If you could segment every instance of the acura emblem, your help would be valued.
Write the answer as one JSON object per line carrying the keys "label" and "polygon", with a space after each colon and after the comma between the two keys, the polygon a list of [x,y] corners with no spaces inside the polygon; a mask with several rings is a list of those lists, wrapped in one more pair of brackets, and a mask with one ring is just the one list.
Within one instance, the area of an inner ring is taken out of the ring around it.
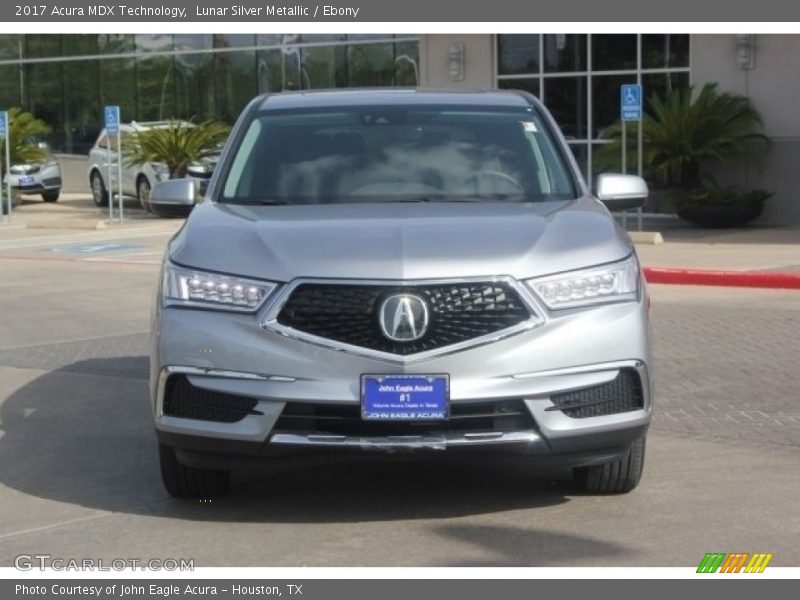
{"label": "acura emblem", "polygon": [[390,340],[402,342],[414,341],[424,336],[428,327],[429,321],[428,307],[423,299],[415,295],[407,294],[396,294],[385,299],[380,309],[379,320],[382,332]]}

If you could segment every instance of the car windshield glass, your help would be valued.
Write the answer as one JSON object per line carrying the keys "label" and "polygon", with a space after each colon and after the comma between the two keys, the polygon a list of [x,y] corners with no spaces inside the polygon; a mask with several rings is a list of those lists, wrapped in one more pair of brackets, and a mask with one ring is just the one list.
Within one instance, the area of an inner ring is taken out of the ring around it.
{"label": "car windshield glass", "polygon": [[489,201],[532,202],[575,198],[575,183],[562,153],[534,108],[477,108],[376,106],[294,111],[266,111],[256,115],[241,138],[222,185],[221,203],[303,204],[400,202]]}

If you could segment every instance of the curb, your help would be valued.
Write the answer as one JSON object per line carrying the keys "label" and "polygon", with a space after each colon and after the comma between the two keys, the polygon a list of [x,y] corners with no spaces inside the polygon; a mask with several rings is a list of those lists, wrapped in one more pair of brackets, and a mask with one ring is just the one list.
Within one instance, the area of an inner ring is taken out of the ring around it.
{"label": "curb", "polygon": [[62,220],[40,220],[27,222],[27,228],[32,229],[72,229],[91,230],[106,229],[106,222],[102,220],[74,220],[64,219]]}
{"label": "curb", "polygon": [[742,287],[780,289],[800,289],[800,272],[738,271],[704,270],[673,268],[645,267],[643,269],[647,283],[658,284]]}

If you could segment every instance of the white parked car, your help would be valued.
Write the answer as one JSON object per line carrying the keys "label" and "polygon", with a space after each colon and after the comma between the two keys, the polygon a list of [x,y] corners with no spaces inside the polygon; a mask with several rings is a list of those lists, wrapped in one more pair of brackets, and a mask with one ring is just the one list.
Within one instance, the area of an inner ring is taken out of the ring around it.
{"label": "white parked car", "polygon": [[[99,206],[108,206],[110,187],[116,194],[118,173],[118,160],[116,135],[109,136],[104,128],[89,153],[88,168],[88,177],[94,202]],[[122,195],[136,198],[141,208],[150,211],[149,197],[152,187],[159,182],[169,179],[169,170],[165,164],[156,162],[132,166],[128,166],[123,157],[122,166]],[[199,193],[203,194],[216,164],[217,157],[213,156],[188,166],[187,176],[197,181]],[[125,137],[141,131],[167,126],[170,121],[138,122],[134,121],[128,124],[121,124],[120,129],[123,148],[125,144]],[[110,142],[111,186],[108,181],[109,173],[109,146]]]}
{"label": "white parked car", "polygon": [[38,142],[39,146],[48,151],[47,156],[42,160],[10,165],[9,173],[4,177],[4,183],[10,186],[15,205],[19,203],[20,194],[40,195],[45,202],[56,202],[59,198],[62,185],[62,177],[59,163],[49,152],[49,148],[45,142]]}

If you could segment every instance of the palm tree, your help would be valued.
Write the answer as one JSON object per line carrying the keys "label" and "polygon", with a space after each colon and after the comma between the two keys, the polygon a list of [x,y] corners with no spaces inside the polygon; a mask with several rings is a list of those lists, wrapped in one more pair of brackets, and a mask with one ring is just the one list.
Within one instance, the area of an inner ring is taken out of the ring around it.
{"label": "palm tree", "polygon": [[[687,188],[702,188],[702,175],[701,166],[704,162],[737,159],[753,162],[755,158],[750,142],[761,141],[768,145],[769,139],[761,133],[762,119],[747,97],[718,90],[716,83],[707,83],[697,92],[691,87],[673,89],[663,98],[655,96],[650,99],[642,122],[643,152],[643,166],[649,175],[668,187]],[[601,148],[597,155],[597,166],[602,170],[618,170],[621,160],[622,126],[619,122],[604,132],[612,141]],[[636,152],[635,127],[627,127],[628,164],[633,164]]]}
{"label": "palm tree", "polygon": [[230,129],[224,122],[208,121],[197,124],[172,119],[164,127],[155,127],[137,132],[123,141],[123,153],[129,166],[151,163],[163,163],[169,169],[169,178],[181,178],[186,176],[187,168],[190,164],[217,153],[220,146],[228,136]]}
{"label": "palm tree", "polygon": [[[9,133],[9,145],[10,165],[41,162],[48,157],[48,149],[39,145],[43,137],[49,134],[52,129],[43,121],[35,117],[30,112],[25,112],[18,107],[8,109]],[[5,161],[0,161],[1,171],[4,175],[5,167]],[[5,140],[1,138],[3,145]]]}

